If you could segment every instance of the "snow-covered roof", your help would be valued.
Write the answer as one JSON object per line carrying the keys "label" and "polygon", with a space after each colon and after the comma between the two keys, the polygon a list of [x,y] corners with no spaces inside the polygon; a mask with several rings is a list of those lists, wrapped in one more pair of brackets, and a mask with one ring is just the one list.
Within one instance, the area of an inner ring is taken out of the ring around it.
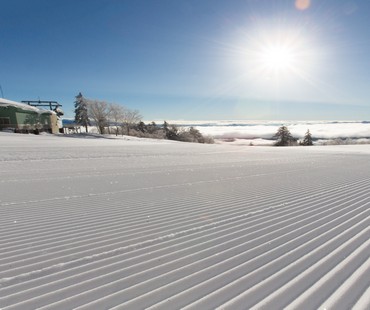
{"label": "snow-covered roof", "polygon": [[9,99],[0,98],[0,107],[6,107],[10,106],[18,108],[23,110],[32,111],[40,114],[41,113],[48,113],[52,112],[52,111],[41,109],[31,106],[27,104],[21,103],[15,101],[7,100]]}

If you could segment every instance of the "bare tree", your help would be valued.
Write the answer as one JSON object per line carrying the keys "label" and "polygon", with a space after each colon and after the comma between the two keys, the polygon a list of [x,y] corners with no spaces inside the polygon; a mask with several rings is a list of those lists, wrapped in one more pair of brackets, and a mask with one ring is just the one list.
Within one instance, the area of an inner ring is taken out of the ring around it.
{"label": "bare tree", "polygon": [[[139,112],[138,110],[131,110],[126,108],[125,111],[121,124],[122,128],[126,128],[126,131],[127,135],[130,135],[130,129],[132,126],[140,121],[142,117]],[[122,133],[123,135],[123,130]]]}
{"label": "bare tree", "polygon": [[109,121],[111,110],[111,105],[104,101],[90,100],[88,100],[88,114],[91,119],[95,122],[96,127],[97,127],[100,134],[104,134],[104,128],[108,126],[109,125]]}
{"label": "bare tree", "polygon": [[130,129],[141,120],[142,116],[140,114],[138,110],[131,110],[121,105],[117,104],[109,103],[105,101],[91,100],[86,99],[88,108],[88,113],[89,117],[93,120],[100,134],[103,134],[107,126],[109,131],[109,125],[112,124],[115,126],[115,134],[118,135],[119,127],[123,128],[122,129],[122,135],[125,129],[128,135],[130,134]]}
{"label": "bare tree", "polygon": [[113,124],[115,127],[115,133],[117,137],[119,129],[120,126],[123,122],[125,114],[127,109],[123,106],[118,104],[110,104],[110,120]]}

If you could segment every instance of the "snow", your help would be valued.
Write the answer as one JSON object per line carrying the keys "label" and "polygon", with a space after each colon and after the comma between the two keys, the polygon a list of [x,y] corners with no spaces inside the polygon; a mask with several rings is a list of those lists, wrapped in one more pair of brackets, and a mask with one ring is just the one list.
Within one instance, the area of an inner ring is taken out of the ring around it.
{"label": "snow", "polygon": [[103,137],[96,135],[23,135],[0,132],[0,309],[9,309],[224,309],[369,309],[370,249],[370,171],[368,167],[370,145],[294,147],[280,148],[268,146],[231,146],[226,144],[206,145],[125,137]]}
{"label": "snow", "polygon": [[44,110],[41,110],[35,107],[25,104],[17,102],[2,98],[0,98],[0,106],[6,107],[10,106],[18,108],[24,110],[34,111],[35,112],[40,113],[41,111],[44,112]]}
{"label": "snow", "polygon": [[44,109],[35,107],[27,104],[17,102],[2,98],[0,98],[0,107],[6,107],[10,106],[27,111],[31,111],[35,112],[39,114],[56,114],[56,112],[54,111]]}

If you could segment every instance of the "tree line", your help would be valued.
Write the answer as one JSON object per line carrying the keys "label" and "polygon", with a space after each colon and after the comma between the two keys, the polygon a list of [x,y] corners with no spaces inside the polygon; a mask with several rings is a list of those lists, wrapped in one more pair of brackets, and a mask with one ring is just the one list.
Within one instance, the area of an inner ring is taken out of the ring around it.
{"label": "tree line", "polygon": [[[94,124],[97,128],[100,134],[132,135],[133,136],[149,138],[174,140],[178,141],[202,143],[214,143],[213,137],[208,136],[203,136],[195,127],[185,128],[170,124],[164,121],[163,125],[159,125],[154,122],[146,124],[141,120],[142,116],[138,110],[133,110],[119,104],[109,103],[105,101],[87,99],[80,92],[75,98],[75,123],[85,127],[86,132],[88,132],[88,127]],[[313,145],[312,135],[308,129],[302,141],[298,143],[298,139],[292,136],[289,130],[286,126],[280,126],[273,137],[276,141],[274,146],[288,146],[301,145],[308,146]]]}
{"label": "tree line", "polygon": [[88,132],[88,127],[94,124],[97,128],[100,134],[130,135],[139,137],[174,140],[187,142],[206,143],[213,143],[213,137],[203,136],[195,127],[185,128],[179,127],[175,125],[171,125],[164,121],[163,125],[158,125],[154,122],[146,124],[141,120],[142,116],[138,110],[133,110],[119,104],[109,103],[105,101],[87,99],[80,92],[75,98],[75,123],[85,127],[86,132]]}
{"label": "tree line", "polygon": [[[289,130],[286,126],[280,126],[273,138],[276,139],[275,146],[291,146],[298,145],[298,139],[292,136],[292,135]],[[309,130],[307,130],[302,141],[299,142],[299,145],[308,146],[312,146],[313,144],[312,136]]]}

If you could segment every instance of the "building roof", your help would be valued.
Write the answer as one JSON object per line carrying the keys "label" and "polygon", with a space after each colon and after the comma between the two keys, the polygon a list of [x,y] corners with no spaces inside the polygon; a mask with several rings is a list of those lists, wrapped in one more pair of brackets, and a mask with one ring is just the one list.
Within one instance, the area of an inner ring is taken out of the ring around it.
{"label": "building roof", "polygon": [[54,112],[52,111],[41,109],[31,106],[30,105],[18,102],[9,100],[8,99],[0,98],[0,107],[6,107],[10,106],[23,110],[28,111],[32,111],[41,114],[46,113],[50,114]]}

